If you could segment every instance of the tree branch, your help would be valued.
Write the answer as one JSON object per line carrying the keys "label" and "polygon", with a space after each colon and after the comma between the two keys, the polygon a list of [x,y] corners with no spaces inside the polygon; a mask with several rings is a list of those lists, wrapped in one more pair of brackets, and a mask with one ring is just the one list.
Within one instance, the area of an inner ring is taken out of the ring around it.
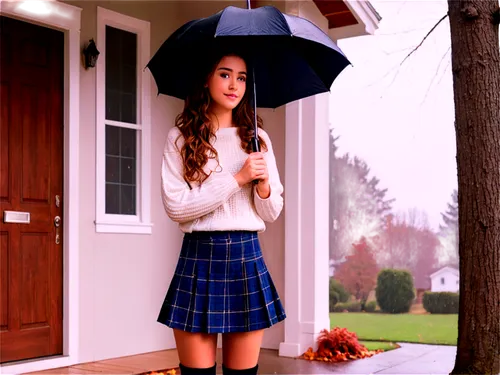
{"label": "tree branch", "polygon": [[[421,103],[421,106],[425,101],[437,76],[441,65],[449,52],[451,51],[451,45],[444,54],[441,59],[438,66],[436,73],[431,81],[430,85],[428,87],[427,91],[423,100]],[[447,65],[443,72],[443,75],[441,76],[441,80],[444,75],[448,66],[449,65]]]}
{"label": "tree branch", "polygon": [[401,65],[415,52],[422,46],[424,42],[437,27],[444,19],[448,17],[448,13],[447,13],[436,23],[426,35],[419,44],[419,45],[416,46],[403,60],[400,65]]}

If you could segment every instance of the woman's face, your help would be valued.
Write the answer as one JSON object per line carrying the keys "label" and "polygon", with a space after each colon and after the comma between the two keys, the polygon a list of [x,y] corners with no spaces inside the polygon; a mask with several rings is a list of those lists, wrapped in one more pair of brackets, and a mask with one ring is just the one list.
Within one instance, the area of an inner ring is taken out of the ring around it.
{"label": "woman's face", "polygon": [[246,80],[247,76],[246,63],[242,58],[235,56],[226,56],[221,59],[207,83],[207,84],[214,106],[219,107],[212,109],[221,110],[232,110],[241,102],[246,90]]}

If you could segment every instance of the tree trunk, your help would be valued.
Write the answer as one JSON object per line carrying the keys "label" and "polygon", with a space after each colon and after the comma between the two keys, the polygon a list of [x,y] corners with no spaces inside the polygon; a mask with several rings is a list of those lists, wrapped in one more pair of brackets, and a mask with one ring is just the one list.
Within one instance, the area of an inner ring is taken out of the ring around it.
{"label": "tree trunk", "polygon": [[498,23],[498,0],[448,0],[452,50],[452,69],[453,73],[459,197],[459,246],[460,268],[460,293],[458,343],[456,361],[452,374],[498,374],[500,370],[500,61]]}

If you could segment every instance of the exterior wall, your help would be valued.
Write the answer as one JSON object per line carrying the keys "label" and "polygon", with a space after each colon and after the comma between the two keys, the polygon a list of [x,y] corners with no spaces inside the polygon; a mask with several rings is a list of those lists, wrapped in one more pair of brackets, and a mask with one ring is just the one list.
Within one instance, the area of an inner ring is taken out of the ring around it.
{"label": "exterior wall", "polygon": [[[151,219],[154,226],[151,235],[95,233],[95,151],[96,147],[95,122],[95,96],[96,78],[95,69],[85,70],[82,66],[80,93],[80,179],[84,184],[80,192],[80,269],[79,353],[78,362],[86,362],[159,350],[176,347],[170,330],[155,321],[175,267],[182,238],[176,224],[170,221],[164,212],[160,195],[160,175],[161,157],[165,138],[175,116],[182,108],[182,101],[175,99],[156,95],[156,86],[153,81],[151,88],[152,137],[151,142]],[[166,38],[179,26],[190,19],[209,15],[230,4],[243,5],[227,1],[211,2],[148,2],[144,1],[118,2],[110,1],[95,2],[85,1],[67,1],[72,5],[82,8],[81,46],[91,38],[96,38],[97,22],[97,6],[151,22],[151,55],[155,52]],[[280,292],[284,296],[283,273],[284,253],[283,238],[284,214],[261,237],[268,266]],[[280,170],[284,170],[284,110],[261,112],[273,142]],[[264,341],[264,347],[276,349],[283,336],[283,323],[267,331]]]}
{"label": "exterior wall", "polygon": [[[431,277],[431,292],[459,292],[459,278],[458,274],[452,271],[448,270],[443,271],[438,273]],[[442,283],[442,279],[444,280],[444,284]]]}
{"label": "exterior wall", "polygon": [[[151,235],[96,233],[94,222],[95,218],[96,154],[95,117],[96,69],[85,70],[82,66],[81,70],[80,103],[80,180],[85,183],[80,192],[80,300],[79,329],[80,337],[78,362],[85,362],[163,349],[173,346],[173,339],[169,331],[156,322],[156,317],[169,281],[174,269],[175,256],[181,240],[178,229],[163,214],[159,188],[160,184],[159,170],[164,137],[168,129],[167,119],[171,113],[180,109],[180,103],[161,97],[156,98],[156,87],[152,86],[151,199],[151,220],[154,225]],[[178,22],[176,2],[161,2],[142,4],[135,2],[109,2],[71,1],[67,3],[82,8],[81,45],[97,34],[97,6],[102,7],[151,22],[151,51],[160,46],[166,34],[171,33]]]}

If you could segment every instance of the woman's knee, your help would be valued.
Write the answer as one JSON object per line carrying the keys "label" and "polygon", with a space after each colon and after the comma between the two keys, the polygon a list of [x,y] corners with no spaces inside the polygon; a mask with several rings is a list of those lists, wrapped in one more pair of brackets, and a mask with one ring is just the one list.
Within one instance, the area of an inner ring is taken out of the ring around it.
{"label": "woman's knee", "polygon": [[227,334],[223,335],[223,366],[224,374],[233,375],[251,375],[257,373],[259,355],[264,331],[262,330],[256,331]]}
{"label": "woman's knee", "polygon": [[180,363],[181,375],[192,375],[196,374],[201,375],[215,375],[216,345],[217,347],[217,335],[201,333],[191,333],[178,330],[174,330],[174,336],[176,341],[176,345]]}

